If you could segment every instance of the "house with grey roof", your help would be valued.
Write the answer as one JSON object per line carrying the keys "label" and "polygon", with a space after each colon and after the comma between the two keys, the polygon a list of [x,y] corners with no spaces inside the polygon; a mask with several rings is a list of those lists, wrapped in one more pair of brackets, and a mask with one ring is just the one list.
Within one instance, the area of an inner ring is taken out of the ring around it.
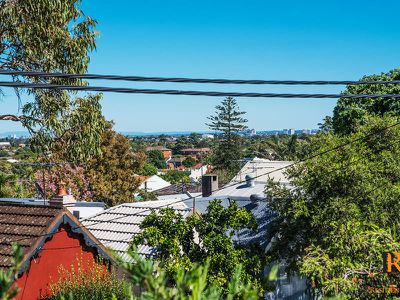
{"label": "house with grey roof", "polygon": [[[275,213],[268,204],[265,193],[266,186],[269,179],[286,186],[290,187],[290,183],[285,174],[286,169],[291,166],[292,161],[272,161],[265,159],[255,158],[246,162],[246,163],[234,178],[229,183],[218,189],[218,182],[215,182],[215,175],[208,175],[213,178],[203,177],[203,183],[212,185],[211,187],[203,186],[203,192],[207,197],[201,196],[187,199],[183,202],[190,208],[195,207],[196,211],[200,213],[205,213],[210,202],[215,199],[219,199],[224,207],[228,207],[231,202],[235,200],[239,207],[245,208],[253,214],[257,222],[258,226],[257,230],[245,229],[239,230],[233,237],[233,242],[238,245],[249,246],[253,244],[259,245],[263,249],[267,250],[271,244],[271,239],[268,239],[270,229],[273,224]],[[306,280],[297,276],[290,276],[284,272],[284,262],[279,262],[279,273],[276,291],[267,294],[266,299],[272,299],[299,300],[308,299]],[[266,273],[270,270],[267,265]]]}

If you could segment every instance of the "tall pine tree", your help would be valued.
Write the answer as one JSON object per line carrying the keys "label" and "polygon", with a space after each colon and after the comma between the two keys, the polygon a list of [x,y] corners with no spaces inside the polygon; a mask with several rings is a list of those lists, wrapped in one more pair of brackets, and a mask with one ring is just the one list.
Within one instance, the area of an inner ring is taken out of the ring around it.
{"label": "tall pine tree", "polygon": [[222,132],[222,138],[220,142],[214,150],[214,153],[212,161],[215,167],[220,170],[228,171],[229,173],[238,171],[240,166],[239,161],[241,158],[241,152],[238,133],[247,129],[247,120],[242,117],[245,113],[245,112],[240,111],[236,100],[232,97],[227,97],[222,101],[220,105],[217,105],[215,114],[207,118],[212,122],[206,124],[211,130],[220,131]]}

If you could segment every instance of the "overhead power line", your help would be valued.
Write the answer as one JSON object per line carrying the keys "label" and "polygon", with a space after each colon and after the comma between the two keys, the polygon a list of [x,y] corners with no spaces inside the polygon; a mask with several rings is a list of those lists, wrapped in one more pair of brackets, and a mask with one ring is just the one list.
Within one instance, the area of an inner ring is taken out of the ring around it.
{"label": "overhead power line", "polygon": [[6,82],[5,82],[0,80],[0,86],[5,87],[19,88],[38,89],[60,90],[79,91],[110,92],[134,94],[152,94],[175,95],[209,96],[218,97],[246,97],[269,98],[295,98],[318,99],[336,99],[340,98],[359,99],[393,98],[400,98],[400,94],[351,94],[347,95],[341,94],[304,94],[282,93],[258,93],[236,92],[226,92],[204,91],[174,90],[144,89],[122,88],[118,88],[98,86],[88,86],[66,85],[39,83]]}
{"label": "overhead power line", "polygon": [[312,81],[288,80],[251,80],[229,79],[210,79],[188,78],[166,77],[156,77],[134,76],[109,75],[91,74],[81,74],[59,73],[30,71],[0,70],[0,75],[24,76],[48,78],[62,78],[85,79],[121,80],[122,81],[151,82],[189,83],[204,83],[227,84],[245,84],[268,85],[351,85],[374,84],[400,84],[400,80],[368,81]]}

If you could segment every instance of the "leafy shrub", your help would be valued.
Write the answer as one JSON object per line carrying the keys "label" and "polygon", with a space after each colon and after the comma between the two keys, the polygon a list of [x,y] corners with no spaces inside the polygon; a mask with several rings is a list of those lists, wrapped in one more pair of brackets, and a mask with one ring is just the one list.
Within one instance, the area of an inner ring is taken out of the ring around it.
{"label": "leafy shrub", "polygon": [[166,174],[160,175],[163,179],[172,184],[178,183],[182,183],[182,181],[185,183],[189,183],[190,181],[190,180],[189,176],[190,172],[177,170],[170,170],[165,173]]}
{"label": "leafy shrub", "polygon": [[58,282],[50,286],[51,294],[46,300],[62,300],[66,299],[83,300],[95,300],[112,299],[116,300],[129,299],[131,290],[129,285],[125,280],[117,278],[115,274],[109,272],[105,266],[100,263],[96,263],[84,270],[81,263],[79,263],[77,269],[68,270],[64,268],[60,268],[60,278]]}

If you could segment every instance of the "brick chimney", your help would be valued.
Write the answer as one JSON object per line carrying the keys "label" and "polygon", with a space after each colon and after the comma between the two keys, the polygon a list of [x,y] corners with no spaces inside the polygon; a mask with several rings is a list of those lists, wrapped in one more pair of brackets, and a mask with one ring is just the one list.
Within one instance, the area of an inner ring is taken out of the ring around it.
{"label": "brick chimney", "polygon": [[73,195],[67,193],[65,186],[65,182],[61,181],[60,180],[58,187],[58,191],[57,195],[50,199],[49,203],[51,206],[55,206],[62,207],[67,204],[74,203],[76,202],[76,200],[73,196]]}

